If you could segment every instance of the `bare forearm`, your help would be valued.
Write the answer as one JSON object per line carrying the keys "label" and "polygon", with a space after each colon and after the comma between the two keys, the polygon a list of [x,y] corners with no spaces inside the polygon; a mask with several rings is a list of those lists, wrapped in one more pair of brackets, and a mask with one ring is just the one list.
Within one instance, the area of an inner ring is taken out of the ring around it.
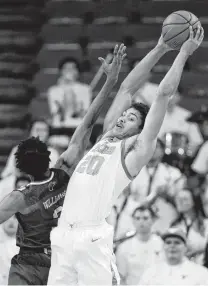
{"label": "bare forearm", "polygon": [[107,79],[103,87],[90,106],[80,125],[76,129],[70,142],[70,144],[74,142],[79,142],[80,146],[81,142],[87,133],[89,133],[89,130],[91,130],[97,119],[106,100],[110,94],[117,80],[108,78]]}
{"label": "bare forearm", "polygon": [[159,93],[165,96],[170,96],[174,94],[178,87],[182,74],[185,64],[189,56],[185,52],[181,51],[176,58],[172,66],[169,71],[166,75],[162,81],[159,86]]}
{"label": "bare forearm", "polygon": [[157,96],[151,107],[148,115],[146,119],[145,125],[142,133],[145,135],[147,140],[151,141],[156,139],[159,132],[165,116],[169,99],[170,96],[173,95],[178,87],[182,74],[185,63],[188,57],[186,53],[182,52],[180,52],[176,58],[172,66],[160,84],[158,89]]}
{"label": "bare forearm", "polygon": [[144,80],[150,72],[155,65],[160,59],[167,51],[163,46],[159,45],[158,45],[146,55],[134,68],[129,74],[123,82],[122,85],[123,88],[129,91],[132,96],[133,96],[138,89],[139,89]]}
{"label": "bare forearm", "polygon": [[109,96],[116,82],[116,80],[107,78],[107,79],[103,87],[94,100],[90,106],[83,120],[84,120],[84,123],[87,128],[92,126],[96,121],[100,113],[104,103],[105,103],[105,101]]}

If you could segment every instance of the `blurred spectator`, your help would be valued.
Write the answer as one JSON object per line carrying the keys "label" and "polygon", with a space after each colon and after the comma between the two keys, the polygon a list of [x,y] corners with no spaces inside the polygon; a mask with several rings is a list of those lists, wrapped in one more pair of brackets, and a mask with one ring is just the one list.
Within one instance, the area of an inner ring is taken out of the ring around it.
{"label": "blurred spectator", "polygon": [[156,218],[154,211],[150,208],[141,207],[135,210],[132,215],[136,231],[133,237],[128,239],[118,246],[118,249],[116,253],[116,260],[119,272],[121,276],[121,284],[128,285],[137,285],[143,273],[147,266],[158,263],[158,262],[162,255],[162,250],[163,246],[162,239],[158,236],[152,232],[152,227],[154,222]]}
{"label": "blurred spectator", "polygon": [[[159,138],[163,138],[166,133],[171,133],[175,132],[184,134],[188,136],[190,147],[191,150],[195,150],[196,147],[202,142],[202,138],[197,126],[195,124],[185,121],[190,115],[190,111],[180,106],[179,105],[181,99],[181,95],[177,91],[176,94],[171,97],[169,103],[167,111],[161,128],[159,134]],[[142,87],[138,91],[135,95],[135,101],[141,101],[150,107],[157,93],[158,88],[158,84],[153,83],[150,81],[151,75],[149,75],[149,78],[144,78],[144,83]]]}
{"label": "blurred spectator", "polygon": [[[46,142],[48,141],[49,137],[49,128],[48,124],[43,120],[41,119],[34,122],[33,123],[30,132],[30,136],[39,137],[41,141]],[[15,175],[14,176],[19,174],[17,169],[16,168],[15,155],[17,148],[17,146],[15,146],[12,150],[8,158],[6,165],[1,174],[1,178],[3,179],[11,175]],[[49,147],[49,151],[51,152],[50,157],[51,161],[50,163],[50,167],[53,167],[58,159],[59,157],[59,155],[55,148]]]}
{"label": "blurred spectator", "polygon": [[90,104],[92,99],[92,95],[91,90],[89,86],[78,81],[80,74],[80,67],[78,62],[76,59],[68,57],[63,59],[59,64],[59,78],[56,85],[52,86],[48,91],[48,102],[50,111],[52,118],[52,125],[57,127],[64,126],[77,127],[81,119],[85,114]]}
{"label": "blurred spectator", "polygon": [[204,264],[203,264],[207,269],[208,267],[208,240],[207,242],[205,250],[204,259]]}
{"label": "blurred spectator", "polygon": [[140,281],[139,285],[207,285],[208,277],[208,272],[206,268],[188,260],[185,256],[186,252],[186,235],[182,230],[178,229],[169,229],[169,231],[163,235],[164,243],[164,251],[165,255],[164,260],[156,264],[150,266],[145,272]]}
{"label": "blurred spectator", "polygon": [[[130,186],[130,193],[128,194],[125,191],[119,198],[116,206],[120,213],[119,218],[116,236],[117,237],[121,236],[125,232],[133,228],[131,216],[132,211],[139,205],[146,203],[150,204],[154,203],[154,207],[156,207],[158,211],[158,219],[154,226],[154,230],[159,232],[166,231],[169,227],[171,222],[177,217],[177,213],[174,204],[174,197],[177,191],[182,187],[183,183],[183,178],[179,170],[165,163],[161,162],[164,154],[164,145],[162,141],[158,140],[154,154],[147,166],[145,166],[133,181]],[[128,195],[128,201],[126,203],[125,208],[121,207],[119,204],[123,205],[124,200],[125,202],[126,195]],[[111,215],[112,224],[115,219],[113,217],[113,211]]]}
{"label": "blurred spectator", "polygon": [[20,248],[16,246],[16,236],[17,226],[18,224],[15,215],[1,225],[1,230],[0,228],[1,233],[0,238],[0,254],[1,252],[0,261],[0,284],[3,285],[7,285],[10,266],[11,264],[11,260],[14,255],[18,253],[19,249]]}
{"label": "blurred spectator", "polygon": [[186,233],[187,237],[187,250],[188,248],[187,256],[197,263],[203,264],[204,257],[204,253],[208,236],[208,219],[206,218],[201,197],[199,193],[192,191],[187,188],[183,188],[176,196],[176,207],[179,214],[177,220],[173,221],[172,226],[176,227],[180,227]]}
{"label": "blurred spectator", "polygon": [[203,142],[195,159],[192,165],[192,169],[197,173],[201,175],[207,175],[208,173],[208,110],[203,110],[193,114],[189,119],[190,122],[195,122],[198,124],[201,134],[203,138]]}

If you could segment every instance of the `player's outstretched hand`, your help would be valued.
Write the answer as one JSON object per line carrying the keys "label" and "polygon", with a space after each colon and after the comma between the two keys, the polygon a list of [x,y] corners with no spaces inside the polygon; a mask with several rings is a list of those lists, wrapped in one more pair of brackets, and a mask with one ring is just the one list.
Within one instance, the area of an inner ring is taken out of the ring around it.
{"label": "player's outstretched hand", "polygon": [[182,45],[181,50],[182,51],[188,54],[188,55],[192,55],[195,50],[200,46],[203,40],[204,36],[204,30],[201,25],[198,25],[196,33],[194,37],[194,32],[192,26],[190,26],[190,36],[188,40]]}
{"label": "player's outstretched hand", "polygon": [[113,80],[117,80],[121,68],[122,62],[126,56],[125,50],[126,52],[126,46],[123,44],[121,44],[119,48],[118,45],[115,46],[113,54],[113,59],[111,64],[108,64],[103,58],[99,57],[98,59],[101,61],[103,69],[108,78],[112,79]]}

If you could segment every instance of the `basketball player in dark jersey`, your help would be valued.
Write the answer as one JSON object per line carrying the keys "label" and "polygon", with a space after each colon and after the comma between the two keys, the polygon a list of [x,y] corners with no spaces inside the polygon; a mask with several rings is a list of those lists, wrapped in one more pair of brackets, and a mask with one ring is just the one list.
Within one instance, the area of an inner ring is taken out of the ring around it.
{"label": "basketball player in dark jersey", "polygon": [[105,67],[105,73],[108,75],[104,86],[91,105],[81,124],[76,130],[72,138],[68,148],[60,157],[53,169],[49,169],[50,154],[45,143],[41,142],[38,138],[33,137],[21,142],[18,147],[16,154],[16,163],[17,167],[21,172],[29,175],[32,182],[20,189],[15,190],[8,195],[0,204],[0,223],[2,223],[15,214],[19,223],[17,234],[17,244],[20,248],[19,254],[15,255],[12,260],[11,264],[8,285],[46,285],[50,266],[50,256],[51,252],[50,245],[50,233],[52,228],[56,226],[62,207],[69,179],[78,162],[81,159],[88,144],[92,128],[98,117],[102,107],[105,101],[108,97],[117,80],[122,61],[125,57],[125,51],[126,47],[122,44],[119,49],[117,45],[114,50],[114,57],[112,63],[107,65],[107,70]]}

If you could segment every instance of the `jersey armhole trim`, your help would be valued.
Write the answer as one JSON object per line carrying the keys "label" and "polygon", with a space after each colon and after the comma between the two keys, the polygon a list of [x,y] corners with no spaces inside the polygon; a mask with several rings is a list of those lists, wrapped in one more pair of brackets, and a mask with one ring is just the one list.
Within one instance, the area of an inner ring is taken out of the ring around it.
{"label": "jersey armhole trim", "polygon": [[54,175],[54,173],[52,170],[51,175],[48,179],[38,182],[38,181],[29,182],[31,183],[27,184],[31,186],[36,185],[41,185],[45,184],[49,182],[53,179]]}
{"label": "jersey armhole trim", "polygon": [[134,179],[133,175],[132,177],[128,170],[125,163],[125,145],[126,139],[124,139],[123,141],[122,139],[121,146],[121,160],[122,166],[125,172],[125,173],[130,180],[133,180]]}

